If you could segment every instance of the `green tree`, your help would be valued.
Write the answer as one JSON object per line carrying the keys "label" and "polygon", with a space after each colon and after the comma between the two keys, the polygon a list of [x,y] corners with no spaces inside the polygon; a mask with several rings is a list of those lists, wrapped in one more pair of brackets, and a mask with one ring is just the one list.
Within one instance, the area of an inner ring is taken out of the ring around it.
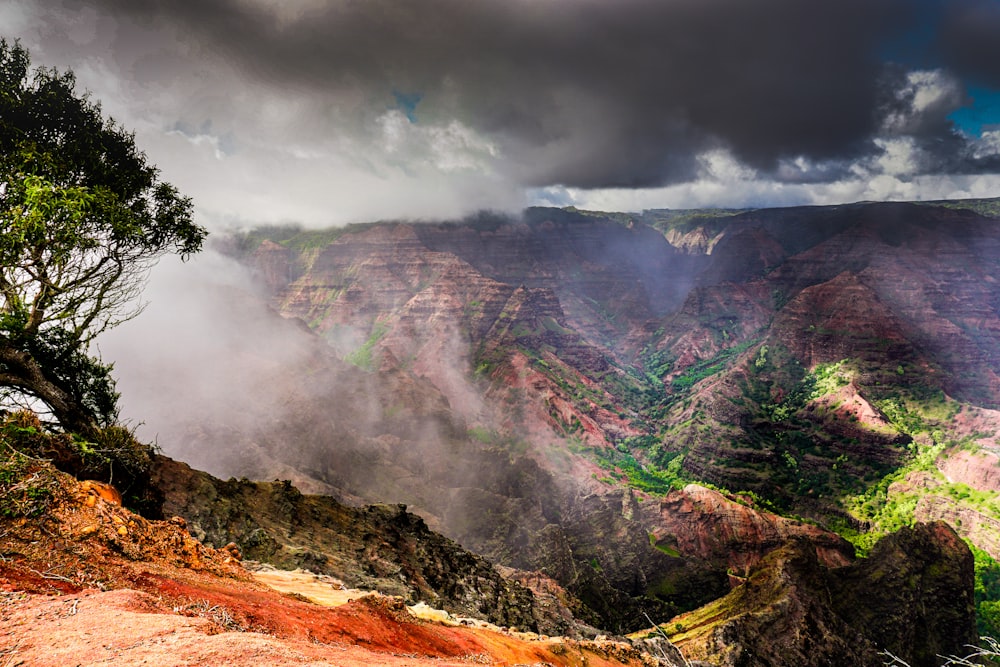
{"label": "green tree", "polygon": [[135,146],[134,135],[103,115],[99,104],[75,92],[74,74],[41,67],[32,69],[28,52],[18,44],[0,40],[0,313],[0,399],[5,403],[44,403],[63,429],[86,433],[115,421],[117,397],[109,367],[90,355],[90,344],[98,334],[136,315],[141,309],[139,294],[151,267],[164,253],[175,252],[185,258],[200,250],[207,231],[192,222],[192,202],[158,177],[158,171]]}

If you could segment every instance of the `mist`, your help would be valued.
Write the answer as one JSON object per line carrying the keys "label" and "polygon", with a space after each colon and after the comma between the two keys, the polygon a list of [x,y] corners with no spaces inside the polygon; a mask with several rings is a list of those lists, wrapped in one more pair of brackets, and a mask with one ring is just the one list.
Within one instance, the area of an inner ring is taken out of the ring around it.
{"label": "mist", "polygon": [[[186,263],[170,257],[155,268],[144,295],[146,307],[139,316],[102,336],[98,351],[105,362],[113,363],[123,422],[135,428],[141,440],[155,444],[164,454],[223,478],[289,479],[305,492],[329,494],[347,502],[408,502],[432,519],[449,511],[450,503],[437,497],[434,476],[450,466],[449,475],[475,485],[477,464],[463,464],[462,441],[482,410],[481,398],[468,380],[471,371],[468,344],[453,327],[446,338],[404,328],[386,340],[386,354],[423,358],[403,371],[394,362],[380,371],[382,352],[376,351],[372,370],[358,368],[338,359],[361,346],[371,324],[358,321],[356,335],[340,342],[312,331],[297,317],[283,317],[268,303],[271,294],[252,268],[221,252],[215,244]],[[434,383],[463,400],[451,405]]]}

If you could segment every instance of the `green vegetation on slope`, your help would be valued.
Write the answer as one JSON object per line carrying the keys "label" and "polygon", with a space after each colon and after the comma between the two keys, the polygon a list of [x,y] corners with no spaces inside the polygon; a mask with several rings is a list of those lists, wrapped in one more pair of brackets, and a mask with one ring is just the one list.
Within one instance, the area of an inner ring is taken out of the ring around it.
{"label": "green vegetation on slope", "polygon": [[39,460],[30,457],[10,446],[7,442],[5,435],[0,434],[0,442],[4,443],[0,450],[0,518],[36,518],[45,514],[51,499],[56,481],[51,474],[51,469],[41,465]]}
{"label": "green vegetation on slope", "polygon": [[300,225],[269,225],[257,227],[251,230],[233,233],[228,237],[237,256],[247,257],[257,250],[264,241],[270,241],[299,253],[321,250],[345,235],[362,231],[382,223],[356,223],[343,226],[320,229],[305,229]]}
{"label": "green vegetation on slope", "polygon": [[600,465],[612,472],[623,477],[623,481],[633,488],[652,494],[663,495],[673,490],[682,488],[692,480],[682,472],[683,454],[676,454],[664,466],[645,465],[639,462],[632,453],[632,449],[643,449],[632,439],[628,439],[615,449],[597,451],[594,456]]}
{"label": "green vegetation on slope", "polygon": [[750,340],[734,346],[723,348],[714,356],[708,359],[697,362],[688,368],[671,382],[671,386],[674,392],[682,392],[690,389],[699,382],[718,373],[729,366],[734,359],[758,343],[760,340]]}
{"label": "green vegetation on slope", "polygon": [[367,340],[355,351],[345,356],[345,361],[367,371],[371,371],[373,367],[373,353],[375,345],[388,333],[389,327],[385,322],[377,321],[373,325],[372,330]]}
{"label": "green vegetation on slope", "polygon": [[987,553],[969,542],[974,557],[975,567],[975,596],[977,620],[977,630],[981,636],[1000,637],[1000,563]]}
{"label": "green vegetation on slope", "polygon": [[983,199],[942,200],[936,201],[916,202],[920,204],[960,210],[969,210],[986,217],[1000,217],[1000,198],[989,198]]}
{"label": "green vegetation on slope", "polygon": [[121,492],[126,505],[138,510],[148,509],[147,484],[152,461],[153,448],[139,442],[128,428],[113,426],[91,432],[86,438],[73,434],[49,432],[33,412],[22,411],[11,413],[0,413],[0,469],[0,485],[15,484],[17,488],[4,486],[0,498],[7,498],[8,503],[0,507],[0,513],[11,516],[10,511],[27,512],[30,504],[23,504],[35,497],[30,480],[18,482],[22,474],[35,469],[34,463],[50,461],[59,470],[80,478],[98,480],[111,483]]}

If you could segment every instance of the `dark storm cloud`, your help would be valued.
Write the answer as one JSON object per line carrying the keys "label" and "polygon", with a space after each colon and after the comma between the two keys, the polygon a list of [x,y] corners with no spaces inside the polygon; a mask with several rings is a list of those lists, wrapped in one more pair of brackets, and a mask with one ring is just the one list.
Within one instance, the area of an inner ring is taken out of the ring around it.
{"label": "dark storm cloud", "polygon": [[1000,89],[1000,4],[994,0],[954,0],[945,4],[941,25],[939,47],[944,63],[960,75],[971,79],[977,83]]}
{"label": "dark storm cloud", "polygon": [[650,186],[695,178],[699,152],[725,147],[746,164],[770,172],[782,158],[804,156],[814,161],[851,159],[868,151],[881,122],[877,111],[885,105],[887,80],[877,55],[882,42],[910,25],[913,4],[904,0],[670,0],[506,0],[502,2],[459,0],[374,0],[323,3],[296,15],[265,0],[103,0],[95,5],[145,26],[173,26],[179,38],[221,55],[254,79],[335,103],[341,94],[364,95],[361,106],[382,113],[401,96],[422,96],[414,109],[403,109],[420,124],[456,119],[497,143],[510,178],[526,185],[562,184],[581,187]]}

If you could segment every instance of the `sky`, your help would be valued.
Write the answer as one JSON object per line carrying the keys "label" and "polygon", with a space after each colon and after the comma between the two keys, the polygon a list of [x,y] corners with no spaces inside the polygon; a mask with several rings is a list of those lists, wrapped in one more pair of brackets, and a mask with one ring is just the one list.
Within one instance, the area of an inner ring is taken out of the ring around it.
{"label": "sky", "polygon": [[129,130],[165,178],[194,199],[198,221],[212,229],[282,223],[316,226],[392,218],[448,218],[484,209],[513,210],[540,204],[607,210],[706,207],[754,207],[858,201],[1000,196],[1000,0],[403,0],[5,0],[0,6],[0,36],[21,40],[36,64],[74,70],[80,87]]}

